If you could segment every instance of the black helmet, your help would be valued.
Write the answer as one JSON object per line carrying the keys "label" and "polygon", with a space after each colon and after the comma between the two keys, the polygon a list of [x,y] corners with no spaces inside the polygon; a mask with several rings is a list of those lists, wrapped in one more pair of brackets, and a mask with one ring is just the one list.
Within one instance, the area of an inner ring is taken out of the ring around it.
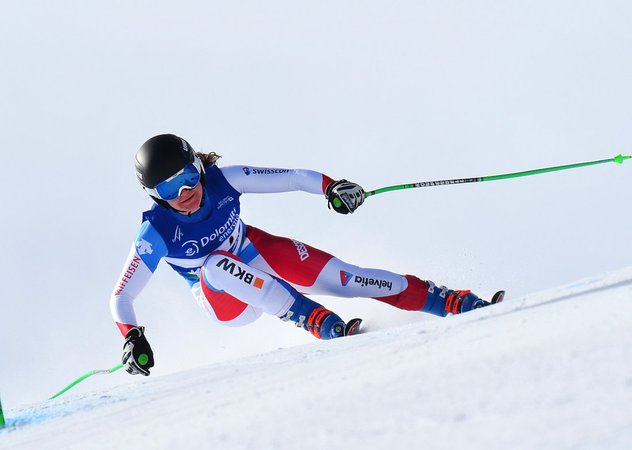
{"label": "black helmet", "polygon": [[[172,134],[163,134],[152,137],[143,144],[137,152],[135,158],[135,163],[136,173],[141,185],[145,188],[153,189],[158,184],[174,175],[188,165],[194,163],[201,176],[202,183],[204,183],[204,169],[202,163],[189,143],[184,139]],[[150,194],[151,198],[163,207],[169,207],[166,201],[160,199]]]}

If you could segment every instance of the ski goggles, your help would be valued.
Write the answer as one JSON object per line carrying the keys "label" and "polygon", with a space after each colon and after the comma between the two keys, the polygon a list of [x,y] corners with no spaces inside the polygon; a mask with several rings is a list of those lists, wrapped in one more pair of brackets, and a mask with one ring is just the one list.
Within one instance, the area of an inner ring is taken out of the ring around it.
{"label": "ski goggles", "polygon": [[179,197],[184,189],[193,189],[200,181],[201,176],[200,172],[194,163],[191,163],[166,180],[158,184],[153,188],[145,188],[149,194],[163,200],[173,200]]}

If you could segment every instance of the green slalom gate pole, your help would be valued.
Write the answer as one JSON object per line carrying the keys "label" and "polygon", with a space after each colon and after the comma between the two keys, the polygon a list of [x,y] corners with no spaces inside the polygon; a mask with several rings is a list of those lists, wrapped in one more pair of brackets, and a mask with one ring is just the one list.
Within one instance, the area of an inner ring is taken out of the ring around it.
{"label": "green slalom gate pole", "polygon": [[87,373],[78,378],[71,383],[63,389],[58,392],[49,398],[51,400],[56,398],[72,388],[84,380],[94,375],[99,374],[110,374],[122,368],[124,364],[118,364],[113,367],[109,369],[101,370],[94,370]]}
{"label": "green slalom gate pole", "polygon": [[0,401],[0,428],[3,428],[5,425],[5,421],[2,407],[1,398]]}
{"label": "green slalom gate pole", "polygon": [[632,158],[632,156],[625,156],[620,154],[612,158],[587,162],[564,165],[512,173],[489,176],[466,178],[444,180],[428,181],[415,183],[403,184],[385,187],[365,192],[365,198],[378,194],[390,191],[415,188],[459,184],[501,180],[528,176],[551,172],[571,169],[607,163],[616,163],[621,164],[625,161]]}

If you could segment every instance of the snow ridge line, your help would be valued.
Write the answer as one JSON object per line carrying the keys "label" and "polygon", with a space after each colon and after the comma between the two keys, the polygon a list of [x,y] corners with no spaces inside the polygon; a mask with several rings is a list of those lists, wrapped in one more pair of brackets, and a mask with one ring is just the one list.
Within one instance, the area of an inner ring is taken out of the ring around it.
{"label": "snow ridge line", "polygon": [[632,267],[626,267],[626,268],[604,274],[583,279],[573,283],[522,297],[516,300],[511,300],[498,306],[505,306],[512,305],[511,309],[503,309],[503,313],[509,313],[517,310],[528,309],[540,306],[546,304],[569,300],[571,298],[583,295],[611,289],[616,289],[628,285],[632,285]]}

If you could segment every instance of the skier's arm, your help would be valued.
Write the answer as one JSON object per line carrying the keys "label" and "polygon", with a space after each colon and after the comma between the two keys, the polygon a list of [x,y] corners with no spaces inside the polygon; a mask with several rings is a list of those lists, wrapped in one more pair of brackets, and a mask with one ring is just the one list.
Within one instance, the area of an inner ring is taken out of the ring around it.
{"label": "skier's arm", "polygon": [[220,169],[227,180],[239,193],[271,193],[297,191],[302,191],[317,194],[324,194],[326,189],[333,181],[330,177],[321,173],[311,170],[297,169],[268,168],[244,166],[228,166]]}
{"label": "skier's arm", "polygon": [[113,318],[124,337],[130,329],[138,325],[133,305],[135,299],[143,289],[156,269],[159,261],[166,253],[166,247],[162,239],[148,221],[144,222],[138,236],[129,253],[110,299],[110,307]]}
{"label": "skier's arm", "polygon": [[262,168],[245,166],[230,166],[220,169],[230,184],[240,193],[270,193],[296,191],[303,191],[316,194],[325,194],[329,207],[342,214],[352,213],[363,203],[365,196],[364,191],[360,185],[344,180],[335,181],[326,175],[312,170],[296,169]]}

